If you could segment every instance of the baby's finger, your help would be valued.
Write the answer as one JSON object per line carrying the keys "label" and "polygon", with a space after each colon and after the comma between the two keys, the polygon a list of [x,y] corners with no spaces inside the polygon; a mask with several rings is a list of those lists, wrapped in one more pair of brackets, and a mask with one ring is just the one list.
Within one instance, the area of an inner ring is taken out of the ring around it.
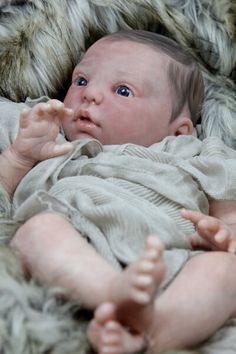
{"label": "baby's finger", "polygon": [[53,112],[54,111],[56,112],[62,110],[60,109],[64,109],[64,103],[58,100],[54,99],[50,100],[47,102],[50,106]]}
{"label": "baby's finger", "polygon": [[23,129],[28,127],[29,121],[29,117],[30,109],[26,108],[24,108],[20,115],[20,128],[22,128]]}
{"label": "baby's finger", "polygon": [[[229,250],[231,242],[232,242],[229,231],[226,229],[220,229],[215,235],[213,241],[216,246],[219,250],[226,251],[226,252]],[[233,245],[232,243],[232,247],[233,249]]]}
{"label": "baby's finger", "polygon": [[221,250],[227,251],[231,253],[236,253],[236,242],[233,238],[232,240],[229,230],[225,229],[222,229],[215,235],[215,239],[216,243]]}
{"label": "baby's finger", "polygon": [[230,239],[230,235],[227,229],[220,229],[216,234],[214,238],[215,240],[218,244],[222,244],[226,242],[227,242],[227,244]]}
{"label": "baby's finger", "polygon": [[73,144],[69,142],[59,145],[55,145],[53,149],[53,155],[54,157],[63,155],[69,153],[73,148]]}
{"label": "baby's finger", "polygon": [[69,142],[67,142],[63,144],[58,145],[60,144],[51,143],[51,142],[46,144],[45,145],[42,149],[41,154],[41,160],[45,160],[46,159],[63,155],[73,150],[73,144]]}
{"label": "baby's finger", "polygon": [[184,209],[181,210],[181,215],[186,219],[190,220],[192,223],[196,224],[201,220],[207,216],[202,213],[197,211],[195,211]]}
{"label": "baby's finger", "polygon": [[229,253],[236,254],[236,242],[235,240],[231,240],[229,243],[227,250]]}
{"label": "baby's finger", "polygon": [[219,230],[220,229],[220,225],[219,220],[208,216],[204,219],[200,220],[197,225],[198,231],[201,235],[203,237],[211,237],[215,235]]}
{"label": "baby's finger", "polygon": [[74,111],[72,109],[68,108],[64,108],[64,111],[66,115],[73,115],[74,113]]}
{"label": "baby's finger", "polygon": [[50,104],[48,103],[46,103],[42,102],[44,103],[39,103],[33,107],[31,112],[33,113],[31,114],[37,115],[37,118],[43,118],[45,114],[49,114],[52,113],[52,108]]}
{"label": "baby's finger", "polygon": [[54,115],[61,121],[66,117],[69,117],[73,115],[74,113],[74,111],[72,109],[68,108],[65,107],[63,102],[56,100],[51,100],[47,102],[50,104],[51,108],[51,113]]}

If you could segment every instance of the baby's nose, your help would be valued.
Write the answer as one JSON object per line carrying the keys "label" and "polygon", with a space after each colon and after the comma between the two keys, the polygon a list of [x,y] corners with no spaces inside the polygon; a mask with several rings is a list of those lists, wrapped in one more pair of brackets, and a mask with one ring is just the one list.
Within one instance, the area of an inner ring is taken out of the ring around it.
{"label": "baby's nose", "polygon": [[84,100],[85,100],[90,103],[99,104],[102,102],[103,98],[103,94],[99,89],[94,87],[95,86],[87,86],[84,90],[84,94],[83,96]]}

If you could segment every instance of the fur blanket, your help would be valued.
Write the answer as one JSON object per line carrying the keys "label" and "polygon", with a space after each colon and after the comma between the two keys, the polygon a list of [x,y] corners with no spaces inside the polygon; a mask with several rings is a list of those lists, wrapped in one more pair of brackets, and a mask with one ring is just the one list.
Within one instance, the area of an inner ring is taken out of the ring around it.
{"label": "fur blanket", "polygon": [[[0,95],[15,101],[21,101],[28,97],[34,98],[43,95],[62,98],[66,89],[73,68],[86,48],[102,35],[126,28],[135,28],[151,30],[164,34],[176,40],[196,57],[200,64],[204,75],[206,90],[202,118],[203,136],[218,135],[229,145],[236,148],[236,29],[235,25],[236,11],[236,0],[133,0],[7,0],[0,0]],[[87,344],[84,333],[88,315],[81,312],[78,305],[59,301],[56,296],[58,289],[45,289],[34,282],[25,278],[18,263],[7,247],[2,246],[0,253],[0,351],[9,354],[68,354],[82,354],[91,352]],[[232,321],[196,350],[200,354],[234,354],[236,350],[235,340],[236,336],[236,324]],[[174,353],[185,353],[179,351]]]}

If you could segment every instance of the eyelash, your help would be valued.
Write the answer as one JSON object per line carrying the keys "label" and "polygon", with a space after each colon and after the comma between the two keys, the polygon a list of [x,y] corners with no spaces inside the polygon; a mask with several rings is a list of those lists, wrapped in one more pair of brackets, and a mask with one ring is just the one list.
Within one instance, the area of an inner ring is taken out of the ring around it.
{"label": "eyelash", "polygon": [[131,95],[126,96],[128,95],[121,95],[120,93],[120,96],[127,97],[131,97],[129,96],[133,97],[134,95],[132,91],[128,86],[124,85],[120,85],[116,88],[115,92],[119,95],[118,90],[121,89],[127,89]]}
{"label": "eyelash", "polygon": [[74,84],[77,84],[79,80],[83,81],[81,80],[86,81],[86,85],[76,85],[79,86],[86,86],[88,82],[88,80],[87,80],[83,77],[78,77],[78,78],[74,80]]}

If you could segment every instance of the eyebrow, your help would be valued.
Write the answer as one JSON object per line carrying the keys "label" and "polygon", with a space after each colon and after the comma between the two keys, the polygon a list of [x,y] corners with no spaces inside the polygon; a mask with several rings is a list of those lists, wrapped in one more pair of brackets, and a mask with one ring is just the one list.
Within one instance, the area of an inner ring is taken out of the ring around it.
{"label": "eyebrow", "polygon": [[[134,79],[135,77],[136,81],[139,77],[139,73],[138,71],[137,75],[134,76],[135,72],[131,71],[131,72],[128,70],[116,69],[117,71],[118,76],[125,76],[125,78],[130,79],[128,78]],[[143,80],[145,80],[145,77],[142,77]]]}

